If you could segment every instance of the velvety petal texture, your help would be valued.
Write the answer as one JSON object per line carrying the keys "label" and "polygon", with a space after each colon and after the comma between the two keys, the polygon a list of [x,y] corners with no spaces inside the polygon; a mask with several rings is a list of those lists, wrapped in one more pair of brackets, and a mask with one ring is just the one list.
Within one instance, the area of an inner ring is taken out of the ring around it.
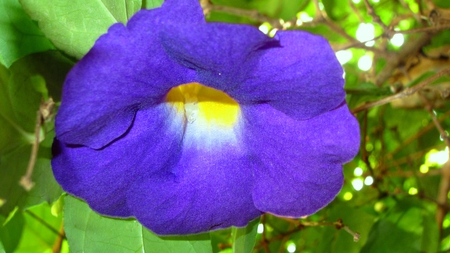
{"label": "velvety petal texture", "polygon": [[113,217],[134,218],[159,235],[190,234],[234,226],[244,226],[253,219],[266,212],[282,216],[299,217],[314,213],[332,201],[343,185],[342,165],[352,159],[359,150],[359,126],[345,103],[343,71],[327,41],[321,37],[300,31],[281,31],[272,39],[255,28],[245,25],[206,23],[198,0],[166,0],[160,8],[139,11],[129,21],[127,25],[115,24],[98,40],[90,51],[69,73],[64,86],[61,106],[56,118],[56,137],[54,143],[52,165],[55,177],[65,191],[84,200],[98,213]]}

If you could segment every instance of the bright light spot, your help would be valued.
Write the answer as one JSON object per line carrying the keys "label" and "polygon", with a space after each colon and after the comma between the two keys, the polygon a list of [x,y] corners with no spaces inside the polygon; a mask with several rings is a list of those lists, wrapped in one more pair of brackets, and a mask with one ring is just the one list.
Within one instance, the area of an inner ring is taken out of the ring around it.
{"label": "bright light spot", "polygon": [[361,0],[351,0],[354,2],[352,3],[359,4]]}
{"label": "bright light spot", "polygon": [[446,228],[448,228],[450,225],[450,220],[449,219],[445,219],[443,223],[443,227]]}
{"label": "bright light spot", "polygon": [[264,23],[260,25],[258,29],[263,33],[266,34],[268,34],[271,28],[271,25],[269,23],[265,22]]}
{"label": "bright light spot", "polygon": [[372,66],[372,57],[368,55],[363,55],[358,61],[358,68],[363,71],[368,71]]}
{"label": "bright light spot", "polygon": [[364,44],[368,47],[373,47],[375,45],[375,41],[371,40],[373,41],[369,41]]}
{"label": "bright light spot", "polygon": [[378,3],[380,1],[378,0],[372,0],[373,3]]}
{"label": "bright light spot", "polygon": [[425,174],[426,173],[429,171],[429,167],[425,164],[423,164],[419,167],[421,168],[419,169],[421,173]]}
{"label": "bright light spot", "polygon": [[366,146],[366,150],[369,152],[371,152],[373,149],[374,148],[372,143],[367,143]]}
{"label": "bright light spot", "polygon": [[364,173],[363,172],[362,168],[358,167],[357,166],[354,170],[354,175],[356,176],[360,176]]}
{"label": "bright light spot", "polygon": [[295,243],[291,242],[289,242],[285,245],[287,245],[287,251],[291,253],[292,253],[296,251],[296,247]]}
{"label": "bright light spot", "polygon": [[383,202],[379,201],[380,202],[376,202],[374,206],[375,211],[380,212],[382,212],[386,207],[386,206]]}
{"label": "bright light spot", "polygon": [[259,225],[258,223],[257,232],[258,234],[262,234],[264,231],[264,225],[260,223]]}
{"label": "bright light spot", "polygon": [[0,207],[3,206],[6,201],[5,199],[1,199],[0,197]]}
{"label": "bright light spot", "polygon": [[402,46],[404,42],[404,38],[403,34],[400,34],[398,33],[394,35],[390,40],[391,44],[398,47]]}
{"label": "bright light spot", "polygon": [[274,37],[276,33],[276,32],[279,30],[275,28],[273,29],[269,32],[269,36],[272,37]]}
{"label": "bright light spot", "polygon": [[412,195],[416,195],[418,193],[418,189],[414,187],[411,187],[408,191],[409,194]]}
{"label": "bright light spot", "polygon": [[324,6],[322,2],[317,3],[319,4],[319,9],[322,10],[324,9]]}
{"label": "bright light spot", "polygon": [[364,181],[364,184],[368,186],[372,185],[374,181],[373,177],[369,176],[367,176]]}
{"label": "bright light spot", "polygon": [[311,16],[310,17],[308,13],[304,12],[300,12],[298,16],[299,19],[303,22],[309,22],[313,21],[313,18]]}
{"label": "bright light spot", "polygon": [[357,40],[361,42],[365,42],[373,40],[375,35],[375,29],[373,25],[369,23],[361,23],[358,27],[356,32],[356,36]]}
{"label": "bright light spot", "polygon": [[350,192],[346,192],[343,196],[344,200],[348,201],[352,199],[353,198],[353,194]]}
{"label": "bright light spot", "polygon": [[363,179],[356,178],[358,179],[354,179],[352,182],[352,185],[355,190],[358,191],[362,189],[364,184],[362,180]]}
{"label": "bright light spot", "polygon": [[336,56],[341,65],[343,65],[352,59],[353,56],[351,50],[341,50],[337,52],[336,51]]}
{"label": "bright light spot", "polygon": [[449,157],[449,153],[448,146],[447,148],[441,151],[437,151],[436,149],[429,150],[431,151],[427,154],[426,164],[429,165],[433,166],[434,165],[442,165],[446,163],[448,161]]}

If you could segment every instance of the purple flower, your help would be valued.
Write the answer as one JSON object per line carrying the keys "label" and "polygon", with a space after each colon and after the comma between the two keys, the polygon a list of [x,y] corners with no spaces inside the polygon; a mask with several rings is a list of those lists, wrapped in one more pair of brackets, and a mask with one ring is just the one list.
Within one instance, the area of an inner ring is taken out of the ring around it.
{"label": "purple flower", "polygon": [[359,149],[359,126],[345,103],[343,71],[327,41],[318,36],[299,31],[280,31],[271,39],[252,26],[205,22],[200,6],[196,0],[167,0],[160,9],[138,11],[126,26],[120,23],[112,26],[107,33],[99,38],[92,49],[69,73],[64,86],[62,102],[56,120],[53,166],[54,175],[65,191],[83,199],[98,213],[114,217],[134,217],[146,227],[159,235],[195,233],[232,226],[244,226],[251,220],[266,212],[283,216],[298,217],[314,213],[333,200],[343,185],[342,164],[352,159]]}

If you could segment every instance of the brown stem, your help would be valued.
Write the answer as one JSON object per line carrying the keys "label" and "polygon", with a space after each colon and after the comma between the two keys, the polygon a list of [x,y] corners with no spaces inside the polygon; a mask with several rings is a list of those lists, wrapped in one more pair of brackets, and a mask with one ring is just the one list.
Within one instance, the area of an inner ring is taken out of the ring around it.
{"label": "brown stem", "polygon": [[404,89],[403,91],[376,101],[367,103],[357,107],[352,110],[352,113],[355,114],[373,107],[383,105],[388,103],[392,101],[393,100],[409,96],[415,93],[431,83],[436,80],[442,76],[450,73],[450,68],[441,71],[432,76],[418,84],[412,87]]}

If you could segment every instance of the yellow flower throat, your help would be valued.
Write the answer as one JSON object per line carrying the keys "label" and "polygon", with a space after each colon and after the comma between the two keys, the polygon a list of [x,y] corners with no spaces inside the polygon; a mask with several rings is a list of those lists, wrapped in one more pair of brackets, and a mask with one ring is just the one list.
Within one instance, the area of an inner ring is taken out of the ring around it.
{"label": "yellow flower throat", "polygon": [[193,123],[198,120],[205,120],[208,125],[212,124],[224,127],[232,127],[237,121],[239,113],[239,104],[224,92],[208,87],[198,83],[188,83],[172,88],[168,93],[166,97],[166,101],[172,104],[176,108],[178,112],[183,113],[189,123]]}

